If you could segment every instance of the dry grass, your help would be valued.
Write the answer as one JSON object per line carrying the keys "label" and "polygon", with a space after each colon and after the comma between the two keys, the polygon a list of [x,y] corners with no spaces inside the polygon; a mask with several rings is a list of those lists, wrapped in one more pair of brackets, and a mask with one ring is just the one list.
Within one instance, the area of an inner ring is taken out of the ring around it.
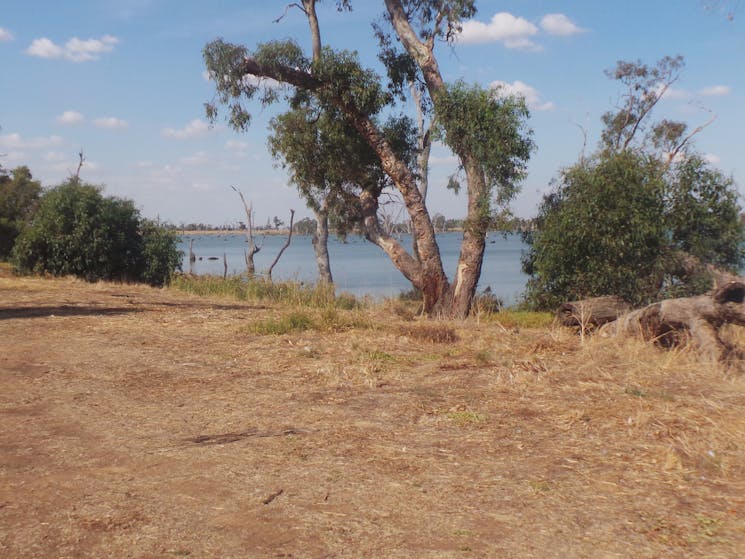
{"label": "dry grass", "polygon": [[[4,557],[641,557],[744,557],[745,553],[745,376],[736,368],[701,362],[688,350],[663,352],[635,340],[580,338],[537,317],[481,316],[478,321],[429,323],[389,306],[346,309],[328,305],[279,304],[270,300],[196,296],[177,291],[60,280],[0,277],[0,449],[0,553]],[[735,328],[727,335],[742,344],[742,332]]]}

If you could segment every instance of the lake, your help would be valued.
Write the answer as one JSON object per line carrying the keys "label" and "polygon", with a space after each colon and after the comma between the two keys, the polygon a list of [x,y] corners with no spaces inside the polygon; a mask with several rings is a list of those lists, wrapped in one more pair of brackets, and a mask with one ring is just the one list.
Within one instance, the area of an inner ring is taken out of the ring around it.
{"label": "lake", "polygon": [[[395,267],[380,248],[359,236],[349,236],[344,243],[330,236],[329,247],[331,267],[337,290],[360,296],[368,295],[377,298],[396,296],[402,291],[411,289],[411,285]],[[515,304],[525,287],[527,276],[520,271],[520,257],[527,248],[519,235],[489,233],[478,291],[489,288],[507,304]],[[193,249],[197,259],[190,270],[196,274],[223,274],[223,253],[227,254],[228,274],[240,274],[245,272],[245,252],[247,245],[245,234],[225,234],[181,235],[179,247],[184,253],[183,270],[190,271],[188,256],[189,240],[194,239]],[[273,279],[313,282],[317,281],[317,269],[310,236],[293,236],[292,242],[273,271]],[[269,235],[262,240],[261,236],[255,237],[257,244],[263,244],[262,250],[254,257],[257,273],[265,272],[286,240],[286,236]],[[462,233],[444,233],[437,236],[446,272],[453,277],[460,249]],[[411,236],[404,235],[401,240],[407,248],[411,246]]]}

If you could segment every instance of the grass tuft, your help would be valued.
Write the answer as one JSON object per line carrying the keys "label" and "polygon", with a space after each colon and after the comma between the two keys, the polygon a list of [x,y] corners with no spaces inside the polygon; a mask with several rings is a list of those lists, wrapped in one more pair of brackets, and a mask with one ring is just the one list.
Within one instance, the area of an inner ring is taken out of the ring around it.
{"label": "grass tuft", "polygon": [[279,318],[256,322],[248,326],[247,330],[253,333],[264,335],[282,335],[294,332],[300,332],[314,328],[314,323],[311,317],[304,313],[300,312],[294,312]]}
{"label": "grass tuft", "polygon": [[454,329],[444,324],[435,324],[427,325],[422,324],[418,325],[407,325],[399,328],[400,334],[416,340],[434,343],[453,343],[458,341],[458,337]]}

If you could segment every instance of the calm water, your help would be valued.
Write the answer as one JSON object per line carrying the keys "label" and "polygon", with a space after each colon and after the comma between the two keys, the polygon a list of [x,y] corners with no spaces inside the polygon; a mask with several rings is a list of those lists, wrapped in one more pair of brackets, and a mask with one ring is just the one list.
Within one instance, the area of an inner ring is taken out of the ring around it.
{"label": "calm water", "polygon": [[[362,238],[350,236],[345,243],[330,237],[329,246],[332,273],[338,289],[358,296],[391,297],[411,288],[410,284],[394,266],[381,249]],[[520,270],[520,257],[526,247],[518,235],[503,236],[492,232],[488,238],[479,288],[479,292],[489,286],[495,294],[508,304],[514,303],[523,291],[527,278]],[[244,252],[247,246],[246,237],[241,234],[220,235],[186,235],[181,237],[180,249],[184,251],[183,270],[189,272],[188,252],[189,240],[194,239],[193,249],[197,259],[192,268],[193,273],[223,275],[223,252],[227,257],[229,275],[245,272]],[[273,278],[312,282],[317,281],[317,270],[310,236],[293,236],[292,242],[273,271]],[[447,274],[452,277],[460,250],[461,233],[445,233],[437,236]],[[265,272],[286,240],[285,236],[267,236],[263,241],[257,236],[257,244],[263,243],[263,248],[254,258],[257,272]],[[411,247],[411,238],[405,235],[402,240],[405,246]]]}

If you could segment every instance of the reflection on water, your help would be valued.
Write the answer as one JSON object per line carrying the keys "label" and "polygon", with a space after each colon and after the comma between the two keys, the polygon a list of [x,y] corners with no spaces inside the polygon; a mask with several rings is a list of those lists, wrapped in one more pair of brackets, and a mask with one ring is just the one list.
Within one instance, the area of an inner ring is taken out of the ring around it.
{"label": "reflection on water", "polygon": [[[394,266],[381,249],[360,237],[350,236],[345,243],[330,237],[329,245],[332,273],[338,289],[358,296],[391,297],[411,288],[410,284]],[[480,291],[488,287],[507,304],[514,304],[524,289],[527,278],[520,270],[520,257],[526,246],[517,235],[504,236],[492,232],[488,240],[479,287]],[[226,257],[229,275],[246,272],[244,252],[247,247],[246,236],[239,234],[182,235],[179,249],[184,251],[183,270],[189,272],[189,241],[193,239],[193,249],[197,259],[191,267],[192,273],[222,275],[224,270],[223,253]],[[310,236],[293,236],[292,242],[271,274],[275,280],[288,279],[307,282],[316,282],[317,270]],[[454,274],[460,248],[462,233],[445,233],[437,236],[445,268],[450,278]],[[267,269],[286,240],[286,236],[268,236],[263,239],[256,237],[257,244],[263,244],[262,250],[254,256],[257,272],[261,273]],[[410,236],[403,236],[402,241],[407,248],[411,246]]]}

